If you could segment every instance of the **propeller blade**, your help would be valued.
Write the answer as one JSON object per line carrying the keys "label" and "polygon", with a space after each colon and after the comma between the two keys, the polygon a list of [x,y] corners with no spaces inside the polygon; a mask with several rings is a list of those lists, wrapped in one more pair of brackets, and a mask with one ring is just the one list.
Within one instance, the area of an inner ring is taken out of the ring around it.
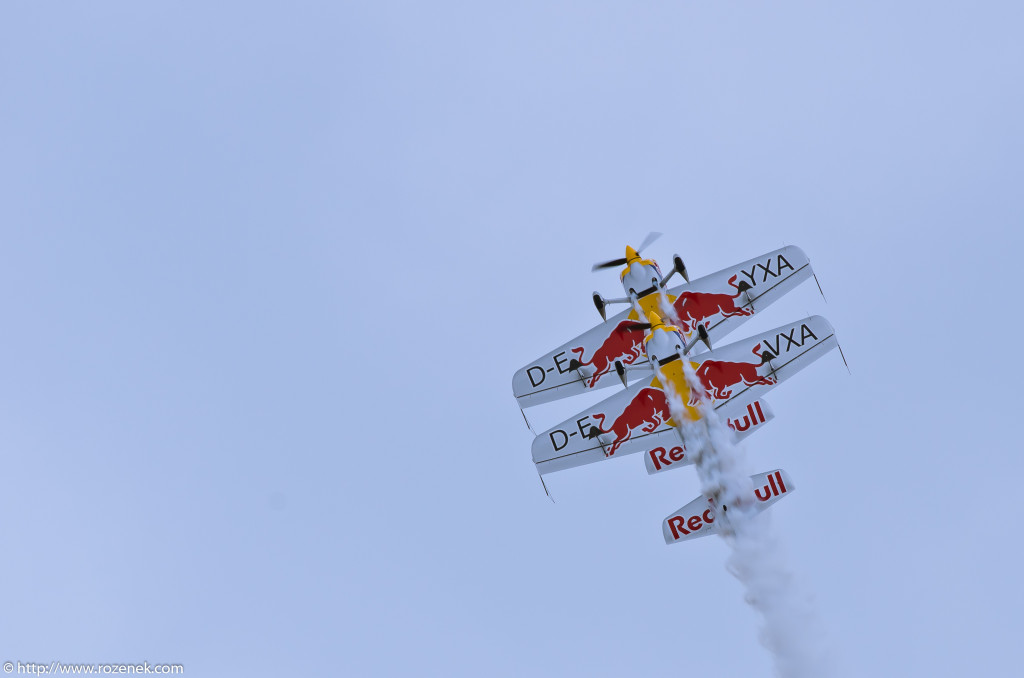
{"label": "propeller blade", "polygon": [[649,330],[653,326],[649,323],[631,323],[633,324],[626,325],[620,328],[621,331]]}
{"label": "propeller blade", "polygon": [[[592,268],[593,271],[625,265],[627,262],[627,258],[619,258],[595,264]],[[641,244],[636,250],[638,253],[647,247],[660,237],[663,234],[659,232],[650,232]]]}
{"label": "propeller blade", "polygon": [[616,267],[621,266],[627,263],[627,259],[623,258],[611,260],[605,262],[594,264],[591,271],[595,271],[607,268]]}
{"label": "propeller blade", "polygon": [[655,241],[663,235],[659,232],[650,232],[641,244],[637,249],[638,253],[646,248]]}

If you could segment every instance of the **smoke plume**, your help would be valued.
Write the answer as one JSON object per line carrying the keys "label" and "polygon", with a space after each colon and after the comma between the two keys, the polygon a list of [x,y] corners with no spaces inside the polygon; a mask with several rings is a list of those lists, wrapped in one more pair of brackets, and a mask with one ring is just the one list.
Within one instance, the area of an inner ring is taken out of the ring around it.
{"label": "smoke plume", "polygon": [[[707,402],[702,399],[698,406],[701,418],[694,422],[686,416],[683,397],[666,388],[673,419],[681,423],[681,431],[687,449],[694,457],[703,495],[715,498],[717,506],[726,506],[731,534],[722,535],[732,551],[725,567],[743,584],[746,602],[761,616],[760,640],[772,655],[776,674],[782,678],[820,678],[834,674],[827,661],[825,640],[810,600],[800,591],[767,513],[757,513],[750,474],[741,447],[735,443],[732,432]],[[683,358],[684,371],[691,392],[699,393],[703,390],[688,360]]]}

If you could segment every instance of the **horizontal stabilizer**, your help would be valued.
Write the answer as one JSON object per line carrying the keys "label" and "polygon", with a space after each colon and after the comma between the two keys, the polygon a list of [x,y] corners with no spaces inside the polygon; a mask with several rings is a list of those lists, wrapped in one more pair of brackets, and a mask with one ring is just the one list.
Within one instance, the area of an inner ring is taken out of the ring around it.
{"label": "horizontal stabilizer", "polygon": [[[719,417],[725,417],[727,425],[732,429],[737,441],[742,440],[774,418],[774,414],[766,401],[762,399],[749,400],[737,399],[730,403],[728,412],[718,411]],[[659,440],[659,434],[650,437],[650,445],[657,441],[658,445],[647,450],[644,455],[645,466],[648,474],[654,474],[691,465],[694,461],[687,451],[679,436],[673,428],[664,433],[675,434],[674,438],[663,434],[665,440]]]}
{"label": "horizontal stabilizer", "polygon": [[[713,498],[700,496],[666,518],[663,522],[663,534],[667,544],[673,544],[712,534],[731,534],[728,516],[732,515],[727,505],[719,508]],[[752,486],[752,495],[748,498],[759,513],[783,497],[793,492],[795,487],[787,473],[780,469],[751,476]]]}
{"label": "horizontal stabilizer", "polygon": [[[689,342],[698,336],[698,326],[705,326],[710,346],[715,346],[730,332],[780,298],[812,275],[809,260],[800,248],[792,246],[770,252],[669,290],[662,296],[656,292],[638,300],[641,307],[673,320]],[[518,370],[513,377],[513,392],[521,408],[532,406],[620,383],[615,368],[616,360],[627,366],[648,364],[643,349],[645,331],[633,326],[644,321],[634,310],[623,311]],[[627,378],[638,379],[650,373],[641,370],[627,372]]]}

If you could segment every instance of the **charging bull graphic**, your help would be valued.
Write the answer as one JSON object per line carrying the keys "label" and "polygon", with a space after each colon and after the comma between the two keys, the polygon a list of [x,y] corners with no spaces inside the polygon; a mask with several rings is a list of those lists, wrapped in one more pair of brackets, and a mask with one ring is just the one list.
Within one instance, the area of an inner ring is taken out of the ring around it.
{"label": "charging bull graphic", "polygon": [[[773,375],[762,376],[759,372],[759,368],[773,358],[772,354],[766,351],[761,353],[762,346],[760,342],[751,351],[760,358],[760,362],[753,363],[731,362],[712,360],[705,360],[695,371],[704,389],[703,398],[710,400],[723,400],[731,397],[733,388],[741,384],[746,386],[763,385],[775,385],[778,379]],[[692,391],[689,403],[692,407],[699,402],[701,394]]]}
{"label": "charging bull graphic", "polygon": [[636,320],[624,320],[619,322],[609,335],[587,360],[584,360],[585,347],[576,347],[569,350],[576,355],[575,361],[578,365],[572,364],[575,369],[590,368],[586,371],[594,370],[587,380],[587,387],[593,388],[601,376],[612,370],[616,360],[620,360],[624,365],[632,364],[644,355],[644,343],[645,333],[644,329],[628,329],[636,325]]}
{"label": "charging bull graphic", "polygon": [[736,316],[749,316],[754,314],[754,310],[750,308],[744,308],[737,305],[736,301],[742,294],[751,288],[747,282],[743,281],[736,283],[738,275],[733,275],[728,281],[729,285],[736,289],[736,295],[721,293],[708,293],[685,291],[681,292],[672,304],[685,332],[689,333],[705,320],[720,313],[725,318]]}
{"label": "charging bull graphic", "polygon": [[591,427],[589,435],[591,438],[606,434],[614,434],[614,440],[606,451],[606,456],[612,456],[620,446],[629,440],[637,429],[645,433],[652,433],[660,426],[670,420],[671,416],[666,396],[662,390],[651,387],[644,387],[615,419],[609,428],[604,427],[607,415],[599,413],[590,415],[599,421],[599,425]]}

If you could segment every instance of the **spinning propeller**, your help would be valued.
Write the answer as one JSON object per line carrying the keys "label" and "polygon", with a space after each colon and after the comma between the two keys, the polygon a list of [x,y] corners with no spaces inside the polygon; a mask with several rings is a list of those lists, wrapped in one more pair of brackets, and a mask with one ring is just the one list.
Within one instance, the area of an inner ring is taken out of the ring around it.
{"label": "spinning propeller", "polygon": [[592,267],[592,271],[621,266],[631,262],[630,260],[638,257],[639,253],[659,238],[662,234],[658,232],[650,232],[638,248],[634,249],[628,246],[626,250],[626,257],[611,260],[596,264]]}
{"label": "spinning propeller", "polygon": [[[637,250],[628,245],[625,250],[626,257],[598,263],[592,267],[592,271],[638,263],[646,274],[650,276],[651,283],[635,280],[644,274],[634,272],[628,267],[621,275],[624,289],[627,293],[627,297],[620,299],[605,299],[597,292],[592,293],[594,304],[603,319],[607,320],[605,306],[611,303],[633,304],[635,299],[665,288],[672,276],[678,273],[689,283],[689,278],[685,265],[678,255],[673,255],[673,267],[667,275],[662,276],[654,260],[643,260],[639,253],[659,238],[663,234],[656,232],[650,232]],[[633,285],[637,288],[643,288],[639,293],[635,292]]]}

